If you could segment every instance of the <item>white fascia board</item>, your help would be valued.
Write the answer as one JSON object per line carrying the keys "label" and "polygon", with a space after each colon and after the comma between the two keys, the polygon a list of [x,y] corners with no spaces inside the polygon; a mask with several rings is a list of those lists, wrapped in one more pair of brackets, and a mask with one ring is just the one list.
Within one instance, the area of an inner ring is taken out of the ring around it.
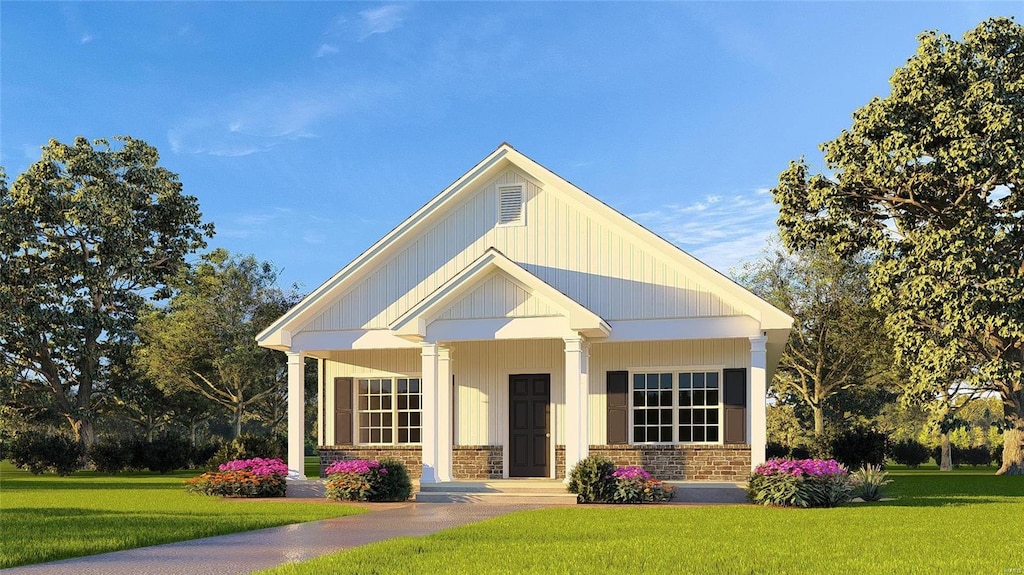
{"label": "white fascia board", "polygon": [[523,289],[546,299],[566,313],[571,330],[583,332],[592,337],[606,337],[610,330],[608,324],[596,314],[548,284],[508,258],[494,247],[488,249],[481,256],[391,323],[390,328],[401,337],[422,339],[436,316],[488,278],[494,273],[503,273]]}
{"label": "white fascia board", "polygon": [[614,342],[669,340],[717,339],[728,338],[747,338],[761,335],[760,323],[748,316],[727,316],[717,317],[638,320],[620,320],[611,322],[612,331],[605,341]]}
{"label": "white fascia board", "polygon": [[349,330],[310,332],[304,332],[296,335],[293,339],[293,350],[302,352],[311,351],[356,350],[367,349],[390,349],[421,348],[420,344],[397,336],[388,329],[374,329],[372,330]]}
{"label": "white fascia board", "polygon": [[314,290],[264,330],[255,337],[261,343],[269,338],[272,333],[281,329],[295,329],[301,327],[331,302],[343,290],[345,285],[362,275],[371,263],[396,244],[400,238],[418,228],[440,210],[444,204],[451,202],[482,179],[485,180],[508,166],[507,154],[514,149],[506,143],[502,143],[498,148],[384,236],[333,276]]}
{"label": "white fascia board", "polygon": [[504,318],[461,320],[436,320],[427,327],[425,337],[426,341],[464,341],[518,339],[556,339],[578,337],[577,332],[569,327],[569,323],[566,317],[533,317],[529,318]]}

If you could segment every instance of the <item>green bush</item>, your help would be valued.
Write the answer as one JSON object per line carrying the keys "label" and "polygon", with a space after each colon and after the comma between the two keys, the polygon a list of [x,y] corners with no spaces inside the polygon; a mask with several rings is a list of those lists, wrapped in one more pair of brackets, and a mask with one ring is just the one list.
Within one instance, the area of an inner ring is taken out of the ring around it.
{"label": "green bush", "polygon": [[577,495],[577,503],[589,503],[611,501],[614,495],[615,483],[611,476],[617,469],[612,461],[602,456],[592,455],[580,461],[571,469],[569,478],[568,491]]}
{"label": "green bush", "polygon": [[779,443],[769,442],[766,446],[766,459],[785,458],[791,456],[791,451],[789,446]]}
{"label": "green bush", "polygon": [[974,466],[984,466],[992,463],[992,454],[988,446],[981,445],[979,446],[970,447],[960,449],[960,454],[959,461],[963,464]]}
{"label": "green bush", "polygon": [[895,443],[891,448],[891,454],[892,458],[896,463],[910,467],[915,468],[929,460],[930,452],[927,446],[913,439],[906,439]]}
{"label": "green bush", "polygon": [[81,446],[75,439],[62,435],[29,432],[20,434],[10,441],[7,450],[7,454],[12,464],[18,468],[25,469],[36,475],[50,471],[62,476],[68,475],[82,468],[84,452]]}
{"label": "green bush", "polygon": [[191,450],[191,446],[186,438],[176,435],[169,434],[164,436],[158,437],[151,441],[141,441],[135,444],[133,467],[140,469],[146,469],[163,474],[169,473],[175,470],[187,467]]}
{"label": "green bush", "polygon": [[135,442],[130,440],[123,440],[116,438],[105,438],[96,441],[88,450],[88,459],[96,470],[102,473],[116,474],[133,466],[134,458]]}
{"label": "green bush", "polygon": [[212,470],[217,469],[219,465],[235,460],[242,460],[256,458],[283,458],[285,454],[285,444],[281,437],[249,434],[242,434],[219,448],[212,457],[206,463],[206,467]]}
{"label": "green bush", "polygon": [[858,469],[867,465],[875,465],[883,468],[889,451],[888,438],[886,434],[862,425],[857,425],[845,429],[829,431],[816,438],[810,449],[812,457],[819,459],[834,459],[849,469]]}
{"label": "green bush", "polygon": [[852,473],[850,478],[853,489],[853,497],[859,497],[864,501],[879,501],[883,496],[883,487],[892,482],[887,477],[887,473],[878,466],[869,465]]}
{"label": "green bush", "polygon": [[206,467],[210,461],[222,446],[222,442],[210,442],[191,447],[189,458],[189,468],[201,468]]}
{"label": "green bush", "polygon": [[393,459],[384,459],[379,461],[386,472],[380,475],[378,483],[375,487],[376,501],[407,501],[412,493],[412,485],[406,467],[401,461]]}

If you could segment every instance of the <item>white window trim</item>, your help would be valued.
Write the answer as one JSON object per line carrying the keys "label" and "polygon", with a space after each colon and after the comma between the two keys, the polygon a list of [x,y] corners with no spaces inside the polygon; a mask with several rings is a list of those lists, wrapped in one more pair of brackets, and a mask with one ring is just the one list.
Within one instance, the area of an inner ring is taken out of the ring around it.
{"label": "white window trim", "polygon": [[[353,406],[352,429],[353,446],[384,447],[422,446],[422,442],[398,443],[397,438],[397,379],[419,379],[421,387],[421,397],[422,393],[423,378],[420,372],[406,374],[390,374],[370,373],[358,375],[349,375],[353,380],[351,401]],[[359,422],[359,387],[358,383],[360,379],[391,379],[393,387],[392,398],[393,396],[394,432],[395,441],[390,443],[358,442],[360,429]],[[422,402],[421,404],[421,438],[422,434]]]}
{"label": "white window trim", "polygon": [[[627,369],[628,373],[628,418],[627,437],[629,445],[649,446],[683,446],[724,445],[723,415],[724,411],[724,381],[723,377],[724,366],[676,366],[631,367]],[[718,441],[688,442],[678,442],[679,431],[678,412],[678,374],[680,373],[700,373],[717,372],[719,376],[719,399],[718,403],[719,417],[719,437]],[[673,442],[634,442],[634,401],[633,374],[672,373],[673,388],[672,392],[673,402],[671,409],[672,413],[672,430]]]}
{"label": "white window trim", "polygon": [[[505,227],[526,226],[526,193],[527,191],[525,183],[515,183],[513,184],[495,184],[496,212],[496,222],[498,227]],[[502,222],[501,198],[503,189],[510,189],[518,187],[520,195],[520,216],[517,220],[506,222]]]}

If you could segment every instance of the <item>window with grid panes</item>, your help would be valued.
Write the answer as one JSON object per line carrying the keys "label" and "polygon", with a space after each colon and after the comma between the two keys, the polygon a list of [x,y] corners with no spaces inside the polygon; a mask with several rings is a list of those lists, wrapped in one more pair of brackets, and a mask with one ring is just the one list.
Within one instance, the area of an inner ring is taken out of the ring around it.
{"label": "window with grid panes", "polygon": [[420,378],[367,378],[358,380],[358,437],[360,443],[372,444],[421,443],[422,391]]}
{"label": "window with grid panes", "polygon": [[688,372],[677,371],[653,373],[632,373],[632,421],[633,443],[714,443],[720,440],[720,372],[714,371]]}

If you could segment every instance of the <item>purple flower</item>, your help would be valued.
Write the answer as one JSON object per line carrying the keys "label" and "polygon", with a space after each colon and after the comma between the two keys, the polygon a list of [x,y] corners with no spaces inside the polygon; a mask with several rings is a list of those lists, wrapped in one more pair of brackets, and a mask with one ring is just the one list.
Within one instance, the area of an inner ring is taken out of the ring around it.
{"label": "purple flower", "polygon": [[220,465],[218,470],[225,471],[247,471],[257,475],[265,476],[268,475],[288,475],[288,470],[287,466],[281,459],[275,458],[271,459],[267,458],[254,458],[246,460],[234,460]]}
{"label": "purple flower", "polygon": [[827,460],[813,459],[798,460],[784,459],[771,459],[760,465],[755,469],[755,473],[761,475],[785,475],[822,477],[848,473],[846,469],[836,461],[831,459]]}
{"label": "purple flower", "polygon": [[387,470],[381,466],[380,462],[372,460],[349,460],[345,461],[336,461],[326,468],[325,473],[329,475],[337,473],[365,474],[375,470],[381,474],[386,474]]}
{"label": "purple flower", "polygon": [[611,477],[618,479],[624,479],[633,480],[642,479],[646,480],[651,478],[651,474],[639,466],[626,466],[617,468],[612,474]]}

